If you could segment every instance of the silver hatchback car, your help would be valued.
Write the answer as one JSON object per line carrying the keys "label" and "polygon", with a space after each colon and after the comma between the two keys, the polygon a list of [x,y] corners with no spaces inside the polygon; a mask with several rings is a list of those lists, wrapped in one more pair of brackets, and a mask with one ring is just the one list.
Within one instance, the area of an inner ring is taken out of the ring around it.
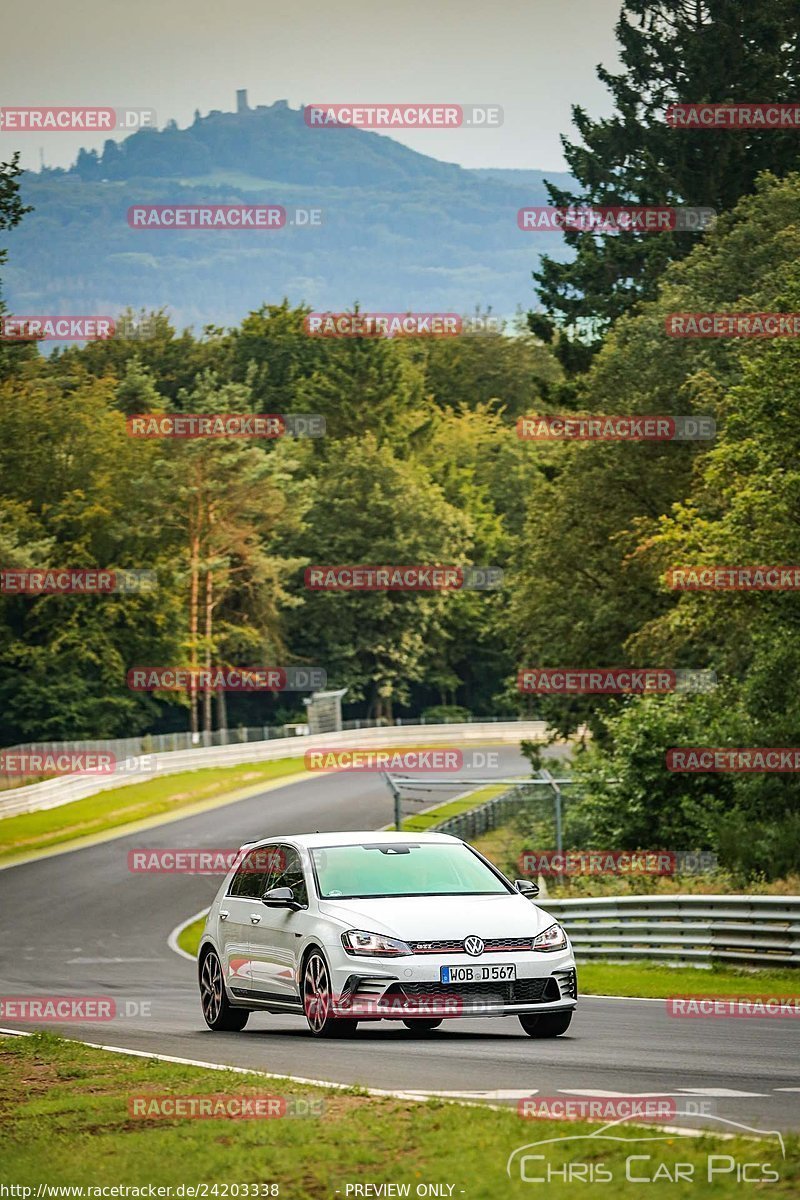
{"label": "silver hatchback car", "polygon": [[253,1011],[304,1015],[313,1036],[342,1036],[353,1032],[359,1021],[395,1019],[419,1034],[437,1028],[445,1018],[517,1016],[526,1035],[552,1038],[567,1032],[577,999],[576,967],[571,945],[563,928],[532,901],[539,889],[527,880],[513,883],[472,847],[446,834],[406,834],[368,831],[277,837],[245,845],[210,908],[199,949],[199,979],[203,1016],[213,1030],[241,1030]]}

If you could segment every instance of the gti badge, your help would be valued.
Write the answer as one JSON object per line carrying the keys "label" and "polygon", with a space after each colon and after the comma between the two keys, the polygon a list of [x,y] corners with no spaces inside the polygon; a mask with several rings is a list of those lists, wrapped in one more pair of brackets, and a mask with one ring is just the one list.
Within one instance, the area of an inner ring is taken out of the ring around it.
{"label": "gti badge", "polygon": [[466,952],[471,956],[476,957],[481,955],[484,950],[484,941],[479,937],[473,935],[466,938],[463,944]]}

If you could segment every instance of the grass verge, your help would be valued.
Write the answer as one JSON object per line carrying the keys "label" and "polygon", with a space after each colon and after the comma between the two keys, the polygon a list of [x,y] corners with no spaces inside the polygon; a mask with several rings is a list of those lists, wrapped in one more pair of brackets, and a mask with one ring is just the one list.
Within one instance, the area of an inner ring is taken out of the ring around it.
{"label": "grass verge", "polygon": [[749,970],[723,966],[704,969],[689,967],[670,967],[659,963],[641,962],[618,964],[601,962],[579,962],[579,988],[583,994],[615,995],[646,998],[679,995],[777,996],[797,995],[800,991],[800,972],[789,970]]}
{"label": "grass verge", "polygon": [[58,845],[158,816],[223,797],[232,792],[254,788],[259,784],[301,773],[306,769],[302,758],[288,758],[272,762],[244,764],[235,767],[209,768],[157,777],[147,781],[112,789],[56,807],[0,820],[0,863],[48,849]]}
{"label": "grass verge", "polygon": [[[208,1186],[207,1192],[185,1190],[185,1195],[232,1196],[274,1195],[290,1200],[316,1200],[357,1195],[352,1185],[391,1183],[409,1188],[408,1195],[424,1195],[419,1185],[450,1185],[436,1194],[476,1200],[530,1196],[530,1183],[506,1175],[507,1156],[524,1144],[562,1137],[579,1139],[534,1148],[546,1158],[527,1165],[534,1176],[571,1162],[611,1173],[603,1188],[604,1197],[631,1197],[624,1166],[629,1155],[648,1155],[635,1163],[637,1176],[654,1175],[661,1162],[661,1178],[646,1188],[651,1200],[678,1195],[740,1197],[734,1162],[769,1163],[780,1177],[769,1188],[772,1197],[796,1196],[800,1175],[797,1164],[798,1138],[787,1138],[785,1161],[776,1140],[671,1135],[658,1142],[635,1140],[655,1134],[653,1127],[619,1126],[613,1132],[631,1142],[584,1140],[596,1127],[581,1122],[523,1121],[513,1109],[469,1108],[436,1100],[424,1103],[366,1096],[360,1089],[322,1089],[246,1074],[208,1070],[103,1052],[45,1033],[23,1038],[0,1038],[0,1116],[5,1131],[0,1146],[0,1176],[8,1184],[35,1188],[40,1184],[60,1186]],[[129,1111],[134,1098],[242,1095],[256,1092],[284,1098],[290,1111],[310,1111],[318,1115],[262,1119],[142,1119]],[[691,1165],[696,1186],[677,1185],[666,1176],[679,1162]],[[575,1194],[575,1184],[557,1176],[547,1186],[548,1196],[559,1200]],[[731,1167],[706,1184],[709,1155],[726,1155]]]}
{"label": "grass verge", "polygon": [[177,939],[178,946],[186,952],[194,957],[196,957],[202,932],[205,925],[205,915],[187,925],[182,929]]}

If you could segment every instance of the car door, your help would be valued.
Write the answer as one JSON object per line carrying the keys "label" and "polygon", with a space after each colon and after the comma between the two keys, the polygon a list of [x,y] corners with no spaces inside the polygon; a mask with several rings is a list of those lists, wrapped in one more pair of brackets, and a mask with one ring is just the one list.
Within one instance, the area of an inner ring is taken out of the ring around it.
{"label": "car door", "polygon": [[[296,983],[302,939],[308,913],[284,908],[273,908],[260,904],[260,918],[251,928],[252,990],[259,998],[292,1006],[301,1007],[300,994]],[[277,851],[275,864],[267,879],[265,891],[277,887],[291,887],[296,900],[303,905],[308,905],[307,883],[298,851],[289,844],[280,844],[270,848]]]}
{"label": "car door", "polygon": [[249,995],[252,985],[251,942],[252,913],[263,907],[259,899],[263,894],[266,875],[263,858],[257,848],[245,855],[238,869],[231,879],[227,893],[220,904],[219,917],[219,929],[221,956],[227,984],[232,994],[238,996]]}

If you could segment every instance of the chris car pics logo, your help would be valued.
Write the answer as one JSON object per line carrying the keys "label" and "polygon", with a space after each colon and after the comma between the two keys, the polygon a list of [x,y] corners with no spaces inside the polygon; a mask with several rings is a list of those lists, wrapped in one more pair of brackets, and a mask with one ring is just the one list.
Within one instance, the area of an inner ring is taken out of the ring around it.
{"label": "chris car pics logo", "polygon": [[[758,1129],[712,1114],[705,1114],[705,1120],[713,1123],[710,1131],[726,1138],[756,1135],[759,1140],[747,1141],[748,1149],[734,1154],[719,1150],[711,1151],[700,1144],[700,1153],[688,1153],[699,1143],[695,1131],[683,1133],[673,1129],[654,1132],[624,1127],[626,1121],[642,1119],[634,1114],[605,1124],[588,1135],[580,1134],[546,1138],[518,1147],[507,1158],[506,1171],[510,1178],[526,1184],[573,1184],[630,1183],[642,1186],[657,1183],[692,1185],[706,1183],[726,1183],[760,1185],[778,1182],[781,1178],[780,1167],[786,1156],[784,1141],[780,1131]],[[680,1107],[674,1116],[679,1120],[684,1112]]]}

